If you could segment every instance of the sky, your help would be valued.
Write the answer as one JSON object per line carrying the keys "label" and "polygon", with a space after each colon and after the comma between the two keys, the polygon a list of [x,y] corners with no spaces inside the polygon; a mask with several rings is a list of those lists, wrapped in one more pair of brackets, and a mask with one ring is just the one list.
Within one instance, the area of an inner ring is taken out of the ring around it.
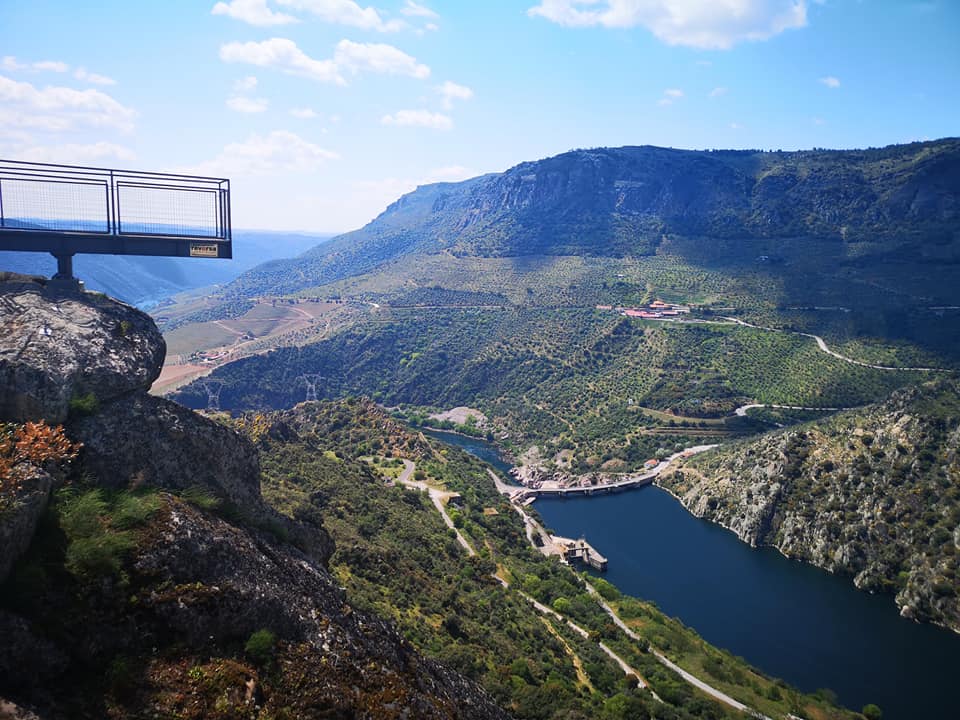
{"label": "sky", "polygon": [[229,177],[235,228],[337,232],[359,228],[420,183],[455,181],[578,148],[648,144],[671,147],[784,149],[869,147],[960,135],[960,0],[941,0],[140,0],[0,0],[0,158]]}

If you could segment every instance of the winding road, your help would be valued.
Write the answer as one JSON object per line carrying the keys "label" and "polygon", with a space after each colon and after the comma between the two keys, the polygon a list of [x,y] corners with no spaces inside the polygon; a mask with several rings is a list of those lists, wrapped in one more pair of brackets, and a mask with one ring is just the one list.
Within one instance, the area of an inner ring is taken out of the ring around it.
{"label": "winding road", "polygon": [[765,331],[799,335],[813,339],[821,351],[835,358],[848,363],[877,370],[890,371],[915,371],[949,373],[956,372],[947,368],[927,367],[901,367],[872,364],[854,359],[843,355],[829,348],[823,338],[814,334],[797,331],[766,327],[752,324],[737,318],[729,317],[724,317],[723,320],[742,326]]}
{"label": "winding road", "polygon": [[[622,621],[613,609],[587,580],[581,579],[588,592],[613,621],[631,640],[641,643],[662,664],[676,673],[683,679],[709,696],[727,705],[761,720],[772,720],[683,669],[649,644]],[[454,494],[412,479],[416,469],[415,462],[403,459],[404,469],[397,478],[396,482],[406,487],[428,492],[433,503],[441,515],[445,524],[455,532],[458,540],[469,556],[475,556],[476,552],[461,532],[454,525],[445,508],[444,500]],[[491,469],[486,468],[499,493],[510,497],[510,504],[522,517],[530,544],[546,555],[552,554],[553,545],[544,527],[525,512],[522,506],[512,499],[518,488],[506,483]],[[521,590],[513,589],[542,614],[565,624],[585,640],[590,638],[589,631]],[[616,663],[626,675],[637,677],[638,687],[647,689],[657,701],[664,702],[652,689],[641,673],[634,668],[604,642],[596,640],[598,647]],[[659,465],[656,474],[663,471],[678,457],[691,455],[690,450],[702,452],[716,446],[698,446],[687,451],[675,454]],[[506,590],[511,588],[509,581],[494,572],[493,576]],[[540,535],[543,545],[538,547],[534,541],[534,533]]]}
{"label": "winding road", "polygon": [[456,494],[433,487],[424,482],[411,480],[416,468],[415,463],[404,458],[404,469],[398,477],[397,482],[407,487],[428,492],[430,499],[439,512],[445,524],[456,533],[457,540],[464,548],[469,556],[476,556],[476,552],[466,538],[454,524],[447,512],[444,501],[450,497]]}
{"label": "winding road", "polygon": [[[582,580],[588,592],[611,618],[615,625],[619,628],[631,639],[648,648],[651,653],[659,662],[678,674],[687,682],[713,698],[760,720],[771,720],[771,718],[740,702],[685,670],[679,666],[653,647],[626,625],[592,585],[587,580]],[[505,483],[492,469],[487,468],[488,473],[494,482],[498,492],[510,498],[512,507],[521,515],[528,530],[527,536],[533,546],[545,554],[550,554],[546,549],[551,543],[538,548],[533,541],[531,529],[540,533],[544,539],[550,538],[544,528],[526,513],[521,505],[512,498],[519,488]],[[584,637],[588,637],[585,630],[528,595],[520,593],[541,612],[550,614],[563,620]],[[643,687],[647,686],[646,681],[624,661],[602,642],[597,642],[602,650],[617,662],[626,673],[636,675]],[[681,453],[676,453],[658,466],[656,474],[665,470],[677,457],[693,454],[689,451],[703,452],[717,446],[697,446]],[[504,586],[509,586],[505,580],[498,578]],[[654,694],[655,699],[661,699]]]}

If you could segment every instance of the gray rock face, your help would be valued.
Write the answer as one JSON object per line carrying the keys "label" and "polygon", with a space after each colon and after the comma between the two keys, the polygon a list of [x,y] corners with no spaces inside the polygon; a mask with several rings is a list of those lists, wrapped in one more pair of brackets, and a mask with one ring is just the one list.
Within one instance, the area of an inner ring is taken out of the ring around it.
{"label": "gray rock face", "polygon": [[164,339],[150,317],[138,309],[96,294],[58,295],[26,277],[8,275],[0,281],[0,420],[17,422],[44,419],[51,423],[62,423],[68,416],[71,400],[92,393],[101,404],[136,390],[147,390],[160,373],[166,350]]}
{"label": "gray rock face", "polygon": [[69,435],[84,443],[82,459],[85,467],[104,485],[114,487],[150,485],[177,491],[199,486],[207,488],[241,508],[255,507],[261,503],[259,484],[259,460],[254,446],[237,433],[174,402],[142,393],[136,393],[116,400],[101,407],[98,413],[73,420],[68,424]]}
{"label": "gray rock face", "polygon": [[41,469],[31,467],[23,479],[20,490],[4,495],[0,509],[0,584],[6,579],[14,563],[28,549],[39,519],[47,505],[53,484],[53,480],[50,475]]}
{"label": "gray rock face", "polygon": [[178,491],[200,487],[226,501],[242,516],[259,525],[282,528],[292,541],[309,552],[320,562],[326,562],[333,550],[332,543],[326,533],[318,528],[290,520],[265,503],[261,496],[259,459],[256,449],[248,440],[232,430],[171,401],[138,392],[118,399],[102,407],[96,414],[76,419],[68,423],[68,434],[84,444],[81,457],[82,466],[103,485],[118,488],[148,485]]}

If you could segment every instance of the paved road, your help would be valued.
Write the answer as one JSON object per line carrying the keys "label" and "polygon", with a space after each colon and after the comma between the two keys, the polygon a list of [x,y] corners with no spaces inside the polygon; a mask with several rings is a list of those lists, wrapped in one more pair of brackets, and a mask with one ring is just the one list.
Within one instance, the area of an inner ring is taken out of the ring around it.
{"label": "paved road", "polygon": [[892,371],[917,371],[953,373],[951,369],[931,367],[901,367],[872,364],[850,358],[830,349],[822,337],[810,333],[759,326],[733,317],[725,317],[724,320],[743,326],[771,332],[778,332],[798,335],[814,339],[819,349],[826,354],[848,363],[877,370]]}
{"label": "paved road", "polygon": [[[712,697],[739,710],[743,711],[763,720],[772,720],[717,689],[681,668],[657,650],[651,647],[650,652],[663,664],[678,674],[686,681]],[[645,641],[623,622],[615,612],[590,583],[585,580],[583,582],[589,592],[616,624],[627,636],[636,641],[648,645]]]}
{"label": "paved road", "polygon": [[457,540],[464,548],[469,556],[475,556],[477,553],[453,522],[446,510],[444,500],[455,494],[432,487],[423,482],[410,479],[415,471],[415,463],[409,460],[403,459],[404,469],[398,477],[397,482],[405,486],[428,492],[430,499],[439,512],[445,524],[456,533]]}
{"label": "paved road", "polygon": [[745,417],[750,409],[763,408],[770,408],[796,410],[815,411],[838,411],[848,408],[824,407],[810,407],[786,405],[761,403],[752,403],[736,408],[734,415],[741,417]]}
{"label": "paved road", "polygon": [[541,488],[526,488],[507,485],[499,481],[493,473],[488,470],[495,479],[498,491],[509,496],[513,493],[519,492],[521,497],[536,497],[550,495],[584,495],[596,492],[603,492],[607,490],[619,489],[648,484],[666,469],[678,458],[687,457],[710,450],[719,446],[715,444],[706,444],[692,447],[673,454],[648,472],[637,475],[631,475],[622,480],[585,487]]}

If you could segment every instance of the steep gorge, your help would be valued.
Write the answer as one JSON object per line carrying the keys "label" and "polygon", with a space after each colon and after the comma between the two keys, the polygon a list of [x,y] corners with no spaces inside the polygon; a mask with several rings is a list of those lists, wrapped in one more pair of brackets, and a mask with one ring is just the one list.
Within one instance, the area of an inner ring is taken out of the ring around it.
{"label": "steep gorge", "polygon": [[751,545],[773,545],[790,557],[801,559],[833,572],[851,575],[858,588],[896,593],[896,602],[905,616],[940,624],[960,632],[960,578],[957,573],[957,557],[960,550],[960,399],[956,380],[942,380],[896,391],[887,401],[838,414],[825,420],[794,427],[721,448],[706,456],[689,459],[683,467],[662,475],[659,482],[696,515],[720,523]]}

